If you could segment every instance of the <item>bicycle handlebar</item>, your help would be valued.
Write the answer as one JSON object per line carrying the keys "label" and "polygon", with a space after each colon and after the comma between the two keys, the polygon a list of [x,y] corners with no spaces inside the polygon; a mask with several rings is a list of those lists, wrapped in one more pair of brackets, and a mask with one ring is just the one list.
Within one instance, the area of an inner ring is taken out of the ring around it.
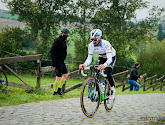
{"label": "bicycle handlebar", "polygon": [[101,73],[100,73],[103,77],[107,77],[107,74],[104,74],[104,70],[99,69],[101,70]]}
{"label": "bicycle handlebar", "polygon": [[[84,70],[90,70],[90,67],[85,67],[82,71],[81,69],[81,74],[85,77],[88,75],[84,73]],[[97,67],[97,70],[100,70],[100,74],[104,77],[107,77],[107,74],[104,74],[104,70],[98,69]]]}
{"label": "bicycle handlebar", "polygon": [[81,73],[85,78],[87,75],[88,74],[84,74],[84,70],[90,70],[90,67],[88,67],[84,68],[82,71],[81,69]]}

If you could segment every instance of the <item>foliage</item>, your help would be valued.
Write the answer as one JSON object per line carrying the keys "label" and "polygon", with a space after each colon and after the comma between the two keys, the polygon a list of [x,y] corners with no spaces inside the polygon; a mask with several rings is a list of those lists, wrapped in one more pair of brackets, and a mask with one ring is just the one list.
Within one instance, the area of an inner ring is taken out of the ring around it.
{"label": "foliage", "polygon": [[[151,32],[155,26],[156,26],[158,21],[161,19],[161,15],[164,10],[165,9],[161,9],[154,7],[151,9],[150,16],[143,20],[134,22],[130,19],[135,18],[136,18],[135,11],[138,9],[146,8],[147,4],[141,0],[133,0],[135,1],[129,0],[125,1],[119,0],[110,0],[111,4],[107,4],[107,7],[102,8],[101,10],[97,12],[93,18],[92,17],[91,22],[96,24],[98,24],[94,27],[102,29],[104,31],[104,35],[107,40],[109,40],[113,47],[116,49],[117,53],[117,60],[116,65],[121,66],[123,63],[124,65],[128,63],[128,60],[121,60],[130,56],[134,53],[140,48],[138,47],[133,47],[140,45],[142,42],[144,46],[144,40],[149,36],[153,36]],[[158,13],[153,13],[156,12]],[[143,50],[143,45],[142,48]]]}
{"label": "foliage", "polygon": [[10,15],[8,11],[7,13],[0,12],[0,18],[10,19],[13,20],[17,20],[18,19],[18,15],[13,15],[12,17],[11,13]]}
{"label": "foliage", "polygon": [[[84,31],[78,30],[78,33],[79,35],[76,36],[74,40],[75,53],[74,60],[76,60],[76,63],[74,64],[78,65],[79,65],[79,64],[84,62],[88,54],[87,51],[88,53],[88,48],[87,50],[88,47],[86,42],[88,38],[89,39],[90,38],[86,36],[88,36],[86,32],[86,34],[84,34],[82,32]],[[80,38],[83,37],[84,37],[84,39]],[[81,35],[81,33],[83,34]]]}
{"label": "foliage", "polygon": [[164,39],[164,35],[162,30],[162,26],[161,23],[158,27],[158,29],[157,40],[161,41],[160,42]]}
{"label": "foliage", "polygon": [[22,48],[28,46],[30,41],[29,40],[28,35],[25,30],[22,30],[18,27],[12,28],[14,27],[5,27],[5,29],[4,27],[0,33],[0,57],[14,56],[13,55],[15,56],[15,53],[19,55],[21,55],[22,51],[20,50],[24,49]]}
{"label": "foliage", "polygon": [[152,39],[152,41],[148,42],[147,41],[146,49],[140,53],[140,54],[137,59],[137,60],[141,65],[141,71],[142,69],[141,73],[147,73],[147,76],[159,75],[157,76],[162,77],[160,76],[165,75],[164,73],[165,69],[164,65],[165,59],[165,40],[164,40],[161,42],[157,41],[156,39]]}
{"label": "foliage", "polygon": [[60,17],[61,11],[63,10],[63,6],[69,1],[67,0],[39,0],[35,1],[27,0],[14,0],[9,2],[8,1],[8,5],[11,10],[11,14],[18,14],[19,16],[18,20],[23,21],[25,21],[31,32],[31,35],[35,42],[35,44],[34,44],[37,51],[37,53],[42,53],[44,54],[44,58],[48,58],[48,53],[50,46],[50,40],[52,43],[52,39],[54,39],[54,34],[57,34],[56,30],[57,30],[56,26],[57,26],[60,20],[57,20],[57,17]]}

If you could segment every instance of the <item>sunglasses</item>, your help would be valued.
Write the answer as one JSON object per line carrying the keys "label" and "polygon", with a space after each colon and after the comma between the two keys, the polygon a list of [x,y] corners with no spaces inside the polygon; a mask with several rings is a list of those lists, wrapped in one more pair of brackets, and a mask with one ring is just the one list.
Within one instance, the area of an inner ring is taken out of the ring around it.
{"label": "sunglasses", "polygon": [[97,39],[90,39],[93,41],[97,41]]}

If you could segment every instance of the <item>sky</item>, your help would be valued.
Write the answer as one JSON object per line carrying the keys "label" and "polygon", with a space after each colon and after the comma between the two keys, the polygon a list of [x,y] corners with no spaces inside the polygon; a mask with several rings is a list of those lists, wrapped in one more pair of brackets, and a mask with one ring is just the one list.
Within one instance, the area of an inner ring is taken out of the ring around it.
{"label": "sky", "polygon": [[[152,8],[153,5],[158,6],[160,8],[161,8],[165,7],[165,0],[143,0],[149,2],[150,2],[149,5],[149,9],[144,9],[138,10],[136,11],[137,17],[137,19],[141,19],[146,17],[147,15],[148,17],[148,10]],[[6,6],[7,5],[1,2],[3,0],[0,0],[0,9],[8,10]]]}

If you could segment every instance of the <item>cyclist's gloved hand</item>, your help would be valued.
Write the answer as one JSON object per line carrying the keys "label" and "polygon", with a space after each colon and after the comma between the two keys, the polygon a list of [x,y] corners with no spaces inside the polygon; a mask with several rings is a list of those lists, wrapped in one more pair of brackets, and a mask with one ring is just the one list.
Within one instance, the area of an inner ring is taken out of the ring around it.
{"label": "cyclist's gloved hand", "polygon": [[83,70],[85,68],[85,64],[80,64],[79,67],[80,70]]}
{"label": "cyclist's gloved hand", "polygon": [[99,67],[97,68],[102,70],[106,68],[103,64],[102,64],[98,66]]}

